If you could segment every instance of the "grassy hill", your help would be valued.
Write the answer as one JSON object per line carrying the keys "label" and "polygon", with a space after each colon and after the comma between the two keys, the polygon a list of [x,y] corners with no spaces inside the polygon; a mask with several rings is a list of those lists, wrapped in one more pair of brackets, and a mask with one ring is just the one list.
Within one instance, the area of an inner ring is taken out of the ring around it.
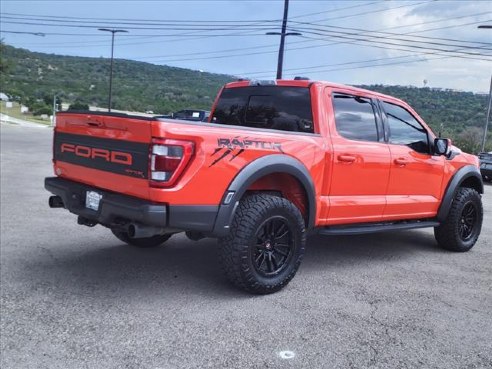
{"label": "grassy hill", "polygon": [[[108,94],[109,59],[66,56],[39,53],[4,45],[2,52],[3,63],[7,65],[6,73],[2,73],[2,92],[25,99],[44,99],[46,95],[53,97],[56,93],[64,103],[79,101],[95,106],[106,107]],[[234,80],[231,76],[207,73],[192,70],[119,59],[115,59],[113,73],[113,108],[136,111],[152,110],[156,113],[167,113],[188,107],[209,108],[219,88],[225,83]]]}
{"label": "grassy hill", "polygon": [[[17,96],[21,102],[31,107],[48,106],[55,93],[65,103],[78,101],[94,106],[107,107],[109,64],[109,59],[65,56],[33,52],[2,44],[1,57],[1,91],[11,96]],[[114,65],[113,92],[113,109],[140,111],[150,110],[157,114],[163,114],[189,107],[209,109],[218,90],[225,83],[235,79],[231,76],[208,73],[186,69],[127,60],[116,59]],[[362,87],[398,97],[408,102],[437,133],[442,125],[444,136],[453,138],[457,142],[467,151],[474,152],[478,150],[487,109],[487,96],[450,90],[396,86],[371,85]],[[489,134],[488,147],[492,151],[492,138]]]}

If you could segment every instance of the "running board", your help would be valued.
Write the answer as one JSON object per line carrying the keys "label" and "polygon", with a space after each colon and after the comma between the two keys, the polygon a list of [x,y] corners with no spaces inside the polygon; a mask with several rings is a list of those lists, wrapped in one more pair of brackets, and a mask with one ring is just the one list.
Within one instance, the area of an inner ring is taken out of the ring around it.
{"label": "running board", "polygon": [[334,226],[319,228],[317,233],[321,235],[356,235],[390,231],[415,229],[420,228],[435,227],[440,225],[440,223],[436,221],[414,221],[412,222],[386,223],[364,224]]}

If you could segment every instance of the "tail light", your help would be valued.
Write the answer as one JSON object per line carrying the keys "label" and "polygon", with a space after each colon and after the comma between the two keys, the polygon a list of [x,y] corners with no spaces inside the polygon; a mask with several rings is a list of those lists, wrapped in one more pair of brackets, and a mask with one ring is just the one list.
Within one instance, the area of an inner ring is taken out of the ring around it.
{"label": "tail light", "polygon": [[161,139],[153,139],[150,154],[150,185],[153,187],[171,187],[176,181],[189,163],[194,151],[194,146],[193,142],[177,140]]}

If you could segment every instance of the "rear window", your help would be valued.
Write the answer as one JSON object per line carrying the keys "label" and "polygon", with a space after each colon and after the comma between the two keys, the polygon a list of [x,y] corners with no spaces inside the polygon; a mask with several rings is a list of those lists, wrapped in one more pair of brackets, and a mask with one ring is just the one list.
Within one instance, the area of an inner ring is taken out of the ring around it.
{"label": "rear window", "polygon": [[248,87],[224,89],[220,97],[212,118],[211,122],[218,124],[242,126],[267,129],[313,133],[314,131],[309,88],[299,87],[269,86],[250,86]]}

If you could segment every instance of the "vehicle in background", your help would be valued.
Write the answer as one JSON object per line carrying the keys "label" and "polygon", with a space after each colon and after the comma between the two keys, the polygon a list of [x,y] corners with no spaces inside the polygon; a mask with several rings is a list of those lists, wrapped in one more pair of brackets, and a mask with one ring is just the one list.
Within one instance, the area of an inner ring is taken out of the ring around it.
{"label": "vehicle in background", "polygon": [[202,122],[208,121],[210,115],[210,111],[203,110],[197,109],[186,109],[175,112],[169,115],[164,115],[154,116],[157,118],[183,120]]}
{"label": "vehicle in background", "polygon": [[483,179],[487,181],[492,181],[492,152],[481,152],[483,153],[479,153],[480,167],[480,171]]}

